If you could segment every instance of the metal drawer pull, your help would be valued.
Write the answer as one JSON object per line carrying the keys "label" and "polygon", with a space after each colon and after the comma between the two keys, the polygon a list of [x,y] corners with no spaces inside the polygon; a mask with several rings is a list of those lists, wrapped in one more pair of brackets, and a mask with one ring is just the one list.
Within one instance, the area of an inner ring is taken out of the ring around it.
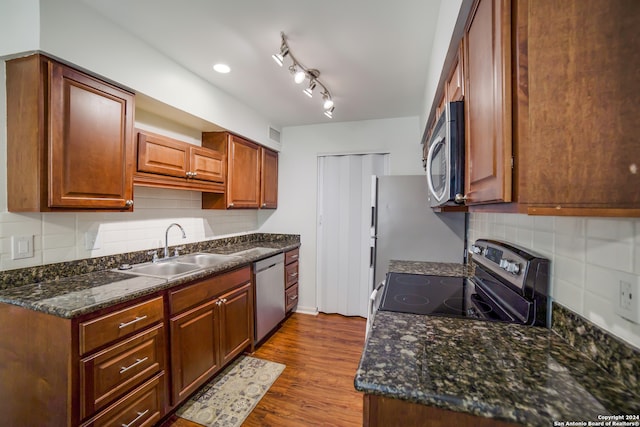
{"label": "metal drawer pull", "polygon": [[136,359],[136,362],[127,367],[121,367],[120,372],[119,370],[120,374],[121,374],[144,362],[149,359],[147,358],[149,357],[145,357],[142,359]]}
{"label": "metal drawer pull", "polygon": [[295,301],[298,297],[298,295],[294,295],[290,297],[290,300]]}
{"label": "metal drawer pull", "polygon": [[138,416],[128,424],[121,424],[122,427],[130,427],[143,417],[150,411],[148,409],[143,412],[137,412]]}
{"label": "metal drawer pull", "polygon": [[146,319],[149,316],[145,315],[143,316],[137,317],[133,320],[129,322],[124,323],[120,323],[119,328],[120,329],[124,328],[142,320]]}
{"label": "metal drawer pull", "polygon": [[290,258],[293,259],[297,259],[299,255],[291,255]]}
{"label": "metal drawer pull", "polygon": [[295,272],[290,274],[292,275],[290,276],[294,277],[298,276],[298,272]]}

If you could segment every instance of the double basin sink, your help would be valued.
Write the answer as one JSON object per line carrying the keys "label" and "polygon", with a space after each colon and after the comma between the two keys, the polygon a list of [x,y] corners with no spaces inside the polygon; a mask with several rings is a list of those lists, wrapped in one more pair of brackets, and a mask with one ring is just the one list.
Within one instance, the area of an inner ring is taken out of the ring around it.
{"label": "double basin sink", "polygon": [[169,280],[196,272],[206,268],[212,268],[227,262],[242,259],[239,256],[207,253],[193,253],[170,258],[171,259],[163,259],[153,262],[135,265],[129,268],[121,268],[116,270],[123,273],[160,278]]}
{"label": "double basin sink", "polygon": [[155,262],[149,262],[117,269],[116,271],[133,275],[146,276],[170,280],[191,274],[207,268],[213,268],[229,262],[244,259],[241,255],[248,256],[254,255],[259,256],[276,251],[274,248],[256,247],[231,254],[197,253],[187,254],[159,260]]}

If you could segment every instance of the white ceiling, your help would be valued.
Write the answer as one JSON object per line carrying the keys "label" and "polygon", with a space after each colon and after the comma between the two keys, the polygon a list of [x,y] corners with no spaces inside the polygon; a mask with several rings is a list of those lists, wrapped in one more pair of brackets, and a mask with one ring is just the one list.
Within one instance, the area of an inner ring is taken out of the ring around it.
{"label": "white ceiling", "polygon": [[[257,111],[277,126],[290,126],[341,121],[353,121],[418,115],[421,111],[427,72],[440,0],[327,0],[319,1],[297,0],[137,0],[82,0],[101,14],[193,72]],[[278,67],[270,56],[280,50],[280,31],[285,32],[291,51],[305,67],[321,70],[320,79],[330,90],[335,102],[333,120],[324,117],[320,93],[317,88],[311,100],[302,93],[306,83],[296,85],[287,69]],[[212,64],[226,62],[233,70],[225,76],[212,71]]]}

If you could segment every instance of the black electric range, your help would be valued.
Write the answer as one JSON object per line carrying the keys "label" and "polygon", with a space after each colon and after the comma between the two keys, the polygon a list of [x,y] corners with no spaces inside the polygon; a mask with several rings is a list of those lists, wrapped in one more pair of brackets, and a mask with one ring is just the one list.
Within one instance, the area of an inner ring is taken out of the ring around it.
{"label": "black electric range", "polygon": [[387,274],[379,310],[431,315],[461,317],[550,327],[549,268],[549,261],[528,251],[507,243],[493,240],[479,239],[470,248],[470,262],[474,265],[475,275],[467,278],[413,274],[392,272]]}

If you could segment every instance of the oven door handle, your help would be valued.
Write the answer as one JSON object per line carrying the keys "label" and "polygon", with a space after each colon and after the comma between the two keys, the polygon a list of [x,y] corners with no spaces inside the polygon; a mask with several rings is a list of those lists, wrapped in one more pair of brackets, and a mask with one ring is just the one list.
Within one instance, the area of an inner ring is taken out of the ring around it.
{"label": "oven door handle", "polygon": [[378,284],[372,292],[369,298],[368,311],[367,321],[366,326],[366,335],[368,338],[370,328],[372,326],[375,315],[377,309],[376,304],[378,295],[381,291],[385,284],[384,280]]}
{"label": "oven door handle", "polygon": [[444,194],[439,197],[436,192],[434,187],[431,172],[431,164],[433,153],[435,149],[439,144],[443,143],[444,139],[441,135],[440,137],[433,141],[430,147],[428,152],[426,161],[427,163],[426,168],[426,172],[428,184],[429,189],[431,194],[435,197],[438,202],[440,202],[444,196]]}

